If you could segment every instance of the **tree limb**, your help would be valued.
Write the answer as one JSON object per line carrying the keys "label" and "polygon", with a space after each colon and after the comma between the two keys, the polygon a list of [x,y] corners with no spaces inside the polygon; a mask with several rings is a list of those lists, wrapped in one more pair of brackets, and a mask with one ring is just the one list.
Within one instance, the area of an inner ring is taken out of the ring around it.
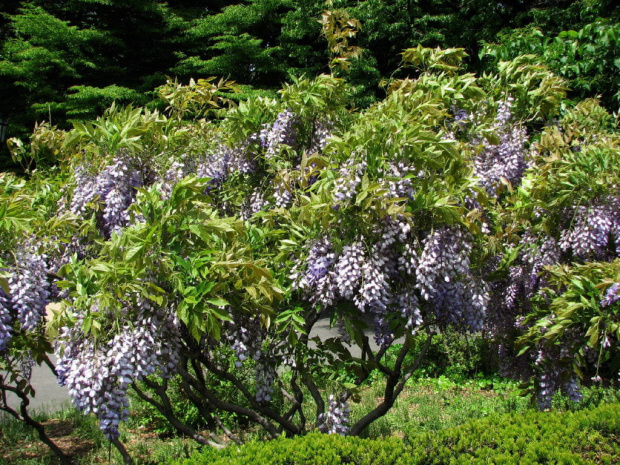
{"label": "tree limb", "polygon": [[125,464],[126,465],[133,465],[133,460],[120,440],[116,437],[110,440],[110,442],[114,445],[121,455]]}
{"label": "tree limb", "polygon": [[203,361],[208,369],[218,376],[230,382],[240,391],[253,407],[255,409],[263,415],[271,419],[279,424],[286,430],[294,435],[302,434],[299,428],[289,421],[284,417],[274,410],[265,406],[260,404],[239,379],[228,371],[221,370],[205,357]]}
{"label": "tree limb", "polygon": [[404,345],[398,357],[393,376],[388,376],[384,392],[384,400],[374,409],[358,421],[350,430],[351,435],[356,436],[360,434],[366,427],[379,418],[385,415],[393,405],[396,399],[403,389],[407,381],[419,366],[431,344],[433,334],[429,331],[427,340],[419,355],[416,358],[412,365],[407,368],[404,374],[401,371],[403,361],[409,349]]}
{"label": "tree limb", "polygon": [[207,389],[205,385],[202,385],[188,373],[184,367],[180,366],[178,368],[179,374],[185,379],[201,394],[208,400],[210,404],[216,408],[230,412],[237,413],[246,417],[252,421],[259,424],[264,427],[267,432],[274,438],[280,436],[274,425],[255,411],[238,405],[222,401],[215,396],[212,392]]}
{"label": "tree limb", "polygon": [[193,429],[179,420],[174,413],[170,400],[166,392],[166,386],[144,379],[143,382],[149,387],[154,390],[162,402],[160,403],[148,396],[138,387],[136,383],[132,383],[132,387],[140,398],[154,406],[170,423],[177,431],[190,437],[199,443],[205,445],[222,448],[223,445],[210,441]]}
{"label": "tree limb", "polygon": [[[30,400],[27,395],[23,393],[20,389],[4,384],[0,384],[0,391],[2,391],[2,405],[0,405],[0,410],[7,412],[19,421],[23,422],[36,430],[40,440],[50,448],[59,459],[63,465],[69,465],[73,462],[66,455],[48,436],[43,425],[29,416],[28,407]],[[6,401],[6,393],[7,391],[15,394],[20,400],[20,413],[9,407]]]}

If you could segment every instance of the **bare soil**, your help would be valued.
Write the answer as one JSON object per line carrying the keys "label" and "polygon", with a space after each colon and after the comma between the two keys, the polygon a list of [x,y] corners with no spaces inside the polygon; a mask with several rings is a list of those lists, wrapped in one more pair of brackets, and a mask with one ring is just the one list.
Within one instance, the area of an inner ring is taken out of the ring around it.
{"label": "bare soil", "polygon": [[[77,459],[89,453],[94,447],[94,443],[74,434],[75,430],[70,420],[64,420],[52,419],[42,423],[48,436],[67,456],[73,459]],[[0,433],[0,457],[3,463],[9,464],[14,462],[15,459],[29,459],[35,461],[42,461],[47,457],[53,455],[47,446],[37,439],[25,439],[11,444],[7,444],[3,437],[2,433]]]}

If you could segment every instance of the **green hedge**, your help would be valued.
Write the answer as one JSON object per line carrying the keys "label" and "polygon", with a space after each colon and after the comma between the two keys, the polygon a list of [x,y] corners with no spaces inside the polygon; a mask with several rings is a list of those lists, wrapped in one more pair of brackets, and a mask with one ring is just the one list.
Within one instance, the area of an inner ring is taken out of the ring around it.
{"label": "green hedge", "polygon": [[594,409],[575,412],[528,412],[524,414],[509,414],[471,421],[461,426],[430,433],[407,433],[405,439],[389,438],[382,441],[313,433],[303,437],[248,444],[240,448],[232,447],[219,451],[208,449],[196,454],[192,458],[177,462],[177,465],[220,465],[224,464],[273,465],[327,465],[346,464],[369,465],[424,464],[541,464],[611,464],[620,462],[620,404],[609,404]]}
{"label": "green hedge", "polygon": [[407,464],[411,462],[408,449],[402,441],[395,438],[391,438],[384,440],[371,440],[354,437],[346,437],[316,433],[312,433],[305,436],[290,439],[280,438],[272,441],[251,443],[239,448],[232,446],[222,450],[208,449],[196,454],[192,458],[177,462],[177,465],[221,465],[225,464],[248,465],[285,465],[308,464],[319,465],[352,464],[366,465],[381,464],[385,465],[396,464]]}
{"label": "green hedge", "polygon": [[420,464],[476,464],[483,463],[506,464],[570,464],[593,463],[608,464],[617,463],[620,459],[620,404],[609,404],[594,409],[575,412],[538,412],[514,413],[471,421],[460,426],[446,429],[435,433],[411,434],[406,437],[405,441],[409,446],[414,459],[409,463]]}

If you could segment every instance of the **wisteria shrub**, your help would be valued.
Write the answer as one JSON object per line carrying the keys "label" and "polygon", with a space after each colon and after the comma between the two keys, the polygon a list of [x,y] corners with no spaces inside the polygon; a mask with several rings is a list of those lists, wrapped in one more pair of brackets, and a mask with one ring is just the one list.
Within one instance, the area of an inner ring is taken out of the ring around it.
{"label": "wisteria shrub", "polygon": [[[496,346],[506,374],[529,380],[544,408],[546,396],[560,388],[576,398],[588,347],[599,352],[598,366],[610,359],[617,342],[617,179],[618,137],[614,119],[594,101],[563,107],[564,83],[527,56],[499,64],[497,74],[478,77],[459,72],[463,51],[415,48],[403,53],[404,65],[418,67],[419,78],[390,82],[387,97],[363,112],[350,108],[346,83],[332,76],[299,79],[283,88],[278,99],[254,97],[237,105],[220,99],[214,87],[200,93],[198,102],[178,82],[166,90],[172,116],[136,108],[112,108],[93,124],[79,124],[64,136],[58,167],[22,182],[3,174],[1,223],[3,272],[8,279],[0,310],[0,351],[15,377],[2,381],[28,387],[27,371],[18,370],[31,356],[40,363],[48,352],[43,325],[46,304],[53,299],[62,303],[46,331],[59,361],[54,370],[79,409],[98,416],[102,430],[120,450],[119,424],[128,418],[130,389],[160,412],[176,430],[204,444],[223,445],[222,436],[241,442],[224,419],[232,416],[261,427],[269,437],[300,435],[313,430],[356,436],[388,411],[424,358],[437,334],[448,331],[486,336]],[[576,323],[552,322],[551,333],[536,330],[552,317],[560,299],[589,298],[588,311],[607,315],[600,323],[573,315]],[[383,394],[377,405],[353,423],[348,406],[364,381],[380,371]],[[207,434],[200,433],[173,408],[169,388],[177,385],[210,427]],[[580,273],[588,267],[602,270],[587,275],[595,291],[581,292],[580,286],[566,287],[562,273]],[[326,318],[340,335],[323,340],[313,334],[313,329]],[[195,109],[194,119],[186,121],[184,108]],[[226,396],[223,384],[236,393]]]}
{"label": "wisteria shrub", "polygon": [[[505,238],[505,259],[501,268],[504,278],[495,282],[496,290],[504,295],[495,301],[498,307],[492,324],[496,327],[505,326],[509,320],[519,343],[520,357],[504,366],[506,373],[527,379],[529,391],[536,392],[540,407],[548,407],[553,392],[561,390],[576,400],[580,398],[578,384],[597,382],[613,383],[617,377],[618,364],[615,358],[618,336],[617,327],[618,307],[614,299],[614,283],[619,281],[618,267],[619,219],[617,207],[618,197],[618,172],[611,167],[619,163],[618,136],[612,117],[595,101],[587,100],[563,112],[561,119],[544,129],[530,148],[530,168],[502,214],[507,224]],[[502,344],[502,350],[512,350]],[[607,373],[603,381],[601,370]]]}

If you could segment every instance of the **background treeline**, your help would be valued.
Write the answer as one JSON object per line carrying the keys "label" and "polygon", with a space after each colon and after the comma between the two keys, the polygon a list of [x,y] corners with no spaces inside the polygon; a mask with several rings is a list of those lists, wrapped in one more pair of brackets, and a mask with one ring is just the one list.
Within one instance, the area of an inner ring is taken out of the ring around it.
{"label": "background treeline", "polygon": [[357,89],[356,105],[364,107],[385,94],[379,84],[385,78],[403,77],[404,70],[394,73],[400,63],[402,50],[419,44],[429,47],[462,47],[469,53],[469,70],[480,74],[497,60],[508,59],[523,53],[537,54],[558,74],[569,79],[574,97],[601,96],[604,105],[617,108],[617,95],[620,78],[620,7],[614,0],[524,0],[509,2],[434,0],[375,0],[353,1],[296,0],[196,1],[46,0],[17,1],[5,0],[0,22],[0,119],[4,127],[0,166],[8,163],[6,139],[28,135],[38,120],[62,127],[68,126],[70,120],[88,120],[98,115],[113,102],[144,105],[154,101],[153,90],[171,76],[183,81],[211,76],[229,78],[242,85],[243,93],[274,92],[291,76],[314,76],[328,69],[327,51],[318,19],[325,8],[341,8],[363,25],[355,43],[365,51],[354,63],[348,79]]}

